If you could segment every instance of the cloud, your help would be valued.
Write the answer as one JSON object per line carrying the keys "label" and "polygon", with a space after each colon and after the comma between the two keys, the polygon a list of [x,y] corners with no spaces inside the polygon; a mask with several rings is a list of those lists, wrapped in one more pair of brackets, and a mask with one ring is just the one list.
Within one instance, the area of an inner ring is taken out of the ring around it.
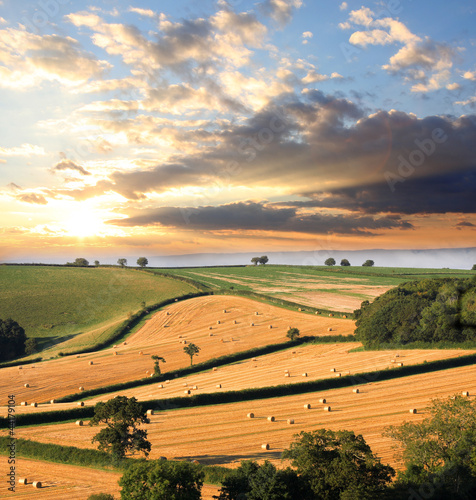
{"label": "cloud", "polygon": [[467,79],[472,81],[476,81],[476,71],[470,72],[472,71],[467,71],[462,75],[464,79]]}
{"label": "cloud", "polygon": [[22,194],[16,196],[17,199],[22,202],[32,204],[44,205],[48,204],[47,200],[46,199],[43,195],[39,194],[31,193],[26,193]]}
{"label": "cloud", "polygon": [[458,223],[457,223],[455,227],[459,230],[460,230],[465,227],[476,227],[475,224],[472,223],[468,221],[462,221]]}
{"label": "cloud", "polygon": [[347,9],[348,7],[348,6],[347,2],[342,2],[339,7],[340,10],[342,11]]}
{"label": "cloud", "polygon": [[262,11],[273,19],[279,24],[283,26],[287,24],[291,21],[293,9],[297,9],[301,7],[303,3],[302,0],[265,0],[260,6]]}
{"label": "cloud", "polygon": [[147,226],[156,225],[196,231],[269,231],[292,232],[311,234],[355,234],[373,236],[375,230],[400,229],[410,229],[414,227],[409,223],[396,218],[347,215],[333,215],[317,213],[313,214],[299,214],[295,208],[278,208],[255,202],[248,201],[216,206],[190,207],[181,208],[177,207],[161,207],[130,218],[107,221],[111,224],[123,226]]}
{"label": "cloud", "polygon": [[0,147],[0,156],[23,156],[27,157],[34,156],[42,156],[47,155],[43,147],[25,143],[19,147],[7,148]]}
{"label": "cloud", "polygon": [[145,9],[133,7],[129,7],[129,12],[137,13],[138,14],[142,16],[149,17],[156,17],[157,15],[155,12],[150,9]]}
{"label": "cloud", "polygon": [[56,164],[53,168],[54,171],[62,171],[66,170],[73,171],[77,172],[82,175],[92,175],[88,171],[84,169],[84,168],[73,161],[66,158],[62,158],[61,161]]}

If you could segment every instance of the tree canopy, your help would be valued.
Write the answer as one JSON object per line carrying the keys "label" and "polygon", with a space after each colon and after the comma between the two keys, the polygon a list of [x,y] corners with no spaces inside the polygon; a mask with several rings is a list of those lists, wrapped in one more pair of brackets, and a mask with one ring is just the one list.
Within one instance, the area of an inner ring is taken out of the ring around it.
{"label": "tree canopy", "polygon": [[0,361],[7,361],[23,355],[25,354],[25,346],[27,339],[27,337],[24,330],[17,322],[10,318],[4,320],[0,319]]}
{"label": "tree canopy", "polygon": [[299,337],[300,333],[299,329],[295,328],[290,328],[287,332],[286,337],[293,341],[297,338]]}
{"label": "tree canopy", "polygon": [[193,356],[198,354],[200,350],[200,347],[199,347],[193,343],[189,343],[188,345],[183,348],[185,349],[183,349],[186,354],[190,356],[191,364],[192,366],[193,362]]}
{"label": "tree canopy", "polygon": [[336,262],[334,258],[329,258],[325,260],[325,265],[328,266],[332,266],[336,265]]}
{"label": "tree canopy", "polygon": [[361,265],[365,267],[370,267],[374,266],[374,261],[372,260],[367,260]]}
{"label": "tree canopy", "polygon": [[88,267],[86,266],[89,266],[89,262],[87,259],[83,258],[76,258],[74,262],[67,262],[66,266]]}
{"label": "tree canopy", "polygon": [[157,355],[152,355],[151,357],[154,362],[154,374],[156,375],[160,375],[161,373],[160,367],[159,363],[161,362],[165,363],[166,361],[164,358]]}
{"label": "tree canopy", "polygon": [[127,264],[127,259],[125,258],[119,258],[117,261],[118,265],[122,266],[120,267],[125,267]]}
{"label": "tree canopy", "polygon": [[144,257],[141,257],[137,259],[137,265],[138,265],[142,268],[146,267],[148,264],[148,259]]}
{"label": "tree canopy", "polygon": [[351,265],[349,261],[347,260],[349,259],[342,259],[340,265],[343,266],[349,266]]}
{"label": "tree canopy", "polygon": [[103,423],[107,426],[92,438],[92,443],[98,442],[100,450],[110,453],[114,459],[120,459],[124,457],[127,452],[133,452],[137,451],[142,452],[147,456],[151,449],[151,445],[147,439],[147,431],[137,428],[141,424],[149,423],[145,412],[140,404],[135,397],[129,398],[125,396],[118,396],[105,402],[101,402],[97,403],[94,409],[95,413],[88,424],[92,426]]}
{"label": "tree canopy", "polygon": [[260,257],[253,257],[251,260],[251,262],[255,265],[259,264],[264,265],[269,261],[268,257],[265,255],[264,255]]}

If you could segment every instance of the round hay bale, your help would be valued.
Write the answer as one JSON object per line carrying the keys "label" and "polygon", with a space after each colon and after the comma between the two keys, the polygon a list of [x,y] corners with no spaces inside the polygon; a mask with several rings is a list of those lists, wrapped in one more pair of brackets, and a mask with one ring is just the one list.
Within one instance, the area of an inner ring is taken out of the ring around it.
{"label": "round hay bale", "polygon": [[331,368],[330,371],[331,372],[336,372],[336,369],[335,368]]}
{"label": "round hay bale", "polygon": [[170,314],[170,312],[168,311],[166,311],[166,315],[169,316]]}
{"label": "round hay bale", "polygon": [[287,422],[287,424],[292,425],[290,424],[294,424],[294,419],[288,419]]}
{"label": "round hay bale", "polygon": [[330,327],[326,330],[330,332],[331,330],[332,332],[332,328]]}
{"label": "round hay bale", "polygon": [[94,364],[93,361],[89,361],[89,365],[93,365]]}
{"label": "round hay bale", "polygon": [[27,478],[19,478],[18,482],[20,486],[21,485],[27,485],[28,483],[28,482]]}
{"label": "round hay bale", "polygon": [[396,363],[396,360],[395,359],[391,359],[391,363]]}
{"label": "round hay bale", "polygon": [[262,449],[269,450],[270,448],[268,443],[264,444],[262,444],[261,447]]}
{"label": "round hay bale", "polygon": [[235,320],[234,319],[233,324],[237,324],[237,320]]}
{"label": "round hay bale", "polygon": [[397,353],[396,355],[395,353],[395,357],[397,357],[397,358],[401,356]]}
{"label": "round hay bale", "polygon": [[83,426],[83,422],[82,420],[78,420],[77,422],[76,420],[76,425],[79,426]]}
{"label": "round hay bale", "polygon": [[170,384],[170,380],[166,380],[165,382],[166,384]]}
{"label": "round hay bale", "polygon": [[191,391],[190,390],[186,390],[185,389],[184,394],[190,395],[191,393]]}
{"label": "round hay bale", "polygon": [[209,330],[212,330],[212,326],[209,326]]}
{"label": "round hay bale", "polygon": [[413,408],[408,411],[412,414],[416,414],[417,413],[417,409]]}
{"label": "round hay bale", "polygon": [[333,317],[334,316],[331,312],[329,315],[329,317]]}
{"label": "round hay bale", "polygon": [[113,345],[113,348],[116,349],[117,347],[117,345]]}
{"label": "round hay bale", "polygon": [[34,402],[30,404],[30,406],[35,407],[36,407],[39,405],[35,402]]}
{"label": "round hay bale", "polygon": [[227,312],[225,308],[223,311],[223,313],[226,313]]}
{"label": "round hay bale", "polygon": [[343,317],[342,315],[343,319],[347,319],[347,315],[343,315]]}
{"label": "round hay bale", "polygon": [[184,340],[180,343],[184,344],[187,344],[187,340]]}
{"label": "round hay bale", "polygon": [[178,300],[178,298],[176,298],[175,301],[176,303]]}
{"label": "round hay bale", "polygon": [[289,369],[284,369],[284,372],[287,373],[289,372]]}
{"label": "round hay bale", "polygon": [[355,388],[354,390],[353,388],[353,393],[360,393],[360,392],[359,388]]}
{"label": "round hay bale", "polygon": [[84,387],[80,386],[79,389],[80,392],[84,391]]}
{"label": "round hay bale", "polygon": [[163,384],[159,384],[158,387],[158,388],[162,389],[163,388]]}
{"label": "round hay bale", "polygon": [[259,311],[258,313],[256,310],[255,315],[259,315]]}
{"label": "round hay bale", "polygon": [[251,323],[250,326],[253,327],[254,325],[254,323]]}
{"label": "round hay bale", "polygon": [[146,414],[149,416],[154,415],[154,410],[150,409],[148,410],[147,410]]}
{"label": "round hay bale", "polygon": [[80,358],[82,356],[78,355],[77,354],[76,358]]}
{"label": "round hay bale", "polygon": [[217,324],[221,324],[221,321],[219,320],[217,320]]}
{"label": "round hay bale", "polygon": [[118,354],[117,351],[114,351],[113,354],[115,356],[119,355]]}
{"label": "round hay bale", "polygon": [[340,373],[336,373],[335,377],[336,375],[336,377],[340,377],[343,375]]}
{"label": "round hay bale", "polygon": [[467,391],[463,391],[462,394],[462,396],[467,397],[471,396],[469,395],[471,394]]}
{"label": "round hay bale", "polygon": [[269,329],[272,329],[274,327],[271,325],[269,325]]}
{"label": "round hay bale", "polygon": [[24,384],[25,389],[26,388],[29,388],[30,387],[28,383]]}
{"label": "round hay bale", "polygon": [[216,388],[220,388],[223,386],[221,384],[217,384],[216,387]]}
{"label": "round hay bale", "polygon": [[197,384],[196,386],[195,384],[192,388],[192,389],[197,390],[198,388]]}
{"label": "round hay bale", "polygon": [[247,418],[254,418],[254,413],[250,412],[252,413],[248,413],[247,415]]}
{"label": "round hay bale", "polygon": [[126,340],[124,343],[123,341],[123,345],[127,345],[127,344]]}
{"label": "round hay bale", "polygon": [[19,405],[24,406],[28,406],[28,402],[24,401]]}
{"label": "round hay bale", "polygon": [[79,403],[78,401],[77,406],[83,407],[84,406],[84,402],[82,401],[80,402]]}
{"label": "round hay bale", "polygon": [[319,398],[319,402],[323,404],[325,404],[327,402],[325,398],[321,398],[320,400]]}
{"label": "round hay bale", "polygon": [[286,377],[290,377],[290,373],[288,372],[283,375]]}
{"label": "round hay bale", "polygon": [[24,368],[21,366],[18,367],[19,371],[20,370]]}
{"label": "round hay bale", "polygon": [[54,400],[53,398],[51,401],[50,399],[50,404],[55,404],[56,402],[55,398]]}
{"label": "round hay bale", "polygon": [[316,311],[315,313],[316,315],[320,314],[319,311]]}
{"label": "round hay bale", "polygon": [[324,411],[331,412],[331,408],[330,406],[326,406],[322,409],[324,409]]}
{"label": "round hay bale", "polygon": [[404,363],[400,362],[396,364],[398,365],[397,366],[401,367],[404,365],[402,364]]}
{"label": "round hay bale", "polygon": [[267,417],[267,420],[271,422],[274,422],[275,421],[275,417],[274,416],[271,416]]}
{"label": "round hay bale", "polygon": [[188,387],[188,383],[183,383],[184,388],[185,387]]}
{"label": "round hay bale", "polygon": [[304,377],[307,377],[308,376],[307,372],[305,372],[301,375]]}
{"label": "round hay bale", "polygon": [[298,311],[301,312],[302,310],[302,308],[298,308]]}
{"label": "round hay bale", "polygon": [[213,371],[217,371],[219,369],[217,367],[213,367]]}
{"label": "round hay bale", "polygon": [[33,487],[38,489],[41,488],[42,488],[42,483],[39,481],[33,481],[32,484]]}
{"label": "round hay bale", "polygon": [[257,361],[257,358],[252,358],[252,361],[255,362]]}
{"label": "round hay bale", "polygon": [[304,404],[304,409],[311,409],[311,404]]}

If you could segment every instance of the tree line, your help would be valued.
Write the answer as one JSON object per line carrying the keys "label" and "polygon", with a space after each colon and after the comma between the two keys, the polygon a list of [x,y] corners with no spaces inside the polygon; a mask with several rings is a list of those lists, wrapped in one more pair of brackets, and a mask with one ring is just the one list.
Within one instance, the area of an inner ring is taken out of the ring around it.
{"label": "tree line", "polygon": [[[84,258],[76,258],[74,262],[67,262],[66,264],[67,266],[82,267],[89,267],[90,264],[88,260]],[[148,265],[148,259],[145,257],[139,257],[136,262],[139,267],[143,268]],[[127,266],[127,262],[128,262],[126,258],[119,258],[116,263],[123,268]],[[97,267],[101,265],[99,260],[95,260],[93,265]]]}

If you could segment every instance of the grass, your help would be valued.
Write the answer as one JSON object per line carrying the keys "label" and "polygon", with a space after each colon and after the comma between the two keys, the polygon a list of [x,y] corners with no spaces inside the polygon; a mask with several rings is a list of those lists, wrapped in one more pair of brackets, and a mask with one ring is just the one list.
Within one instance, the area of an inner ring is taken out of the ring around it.
{"label": "grass", "polygon": [[178,297],[196,290],[189,284],[136,270],[115,268],[85,268],[34,266],[0,266],[0,318],[5,319],[11,317],[23,327],[28,337],[35,337],[39,339],[41,348],[64,341],[83,333],[81,343],[96,343],[111,332],[118,323],[130,314],[142,308],[142,303],[148,305],[173,297]]}

